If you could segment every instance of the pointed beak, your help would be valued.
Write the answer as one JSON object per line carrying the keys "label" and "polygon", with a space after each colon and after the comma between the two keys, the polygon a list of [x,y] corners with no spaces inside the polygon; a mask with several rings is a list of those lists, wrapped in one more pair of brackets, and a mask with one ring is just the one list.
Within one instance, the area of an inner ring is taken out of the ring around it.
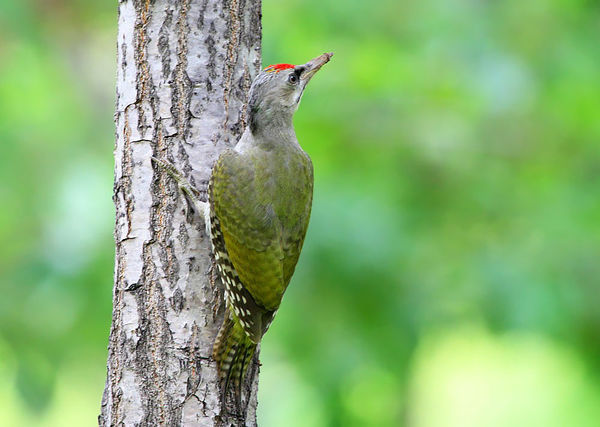
{"label": "pointed beak", "polygon": [[330,60],[333,55],[333,52],[329,53],[325,53],[313,59],[305,64],[296,66],[296,70],[300,72],[300,80],[306,85],[316,72],[325,64]]}

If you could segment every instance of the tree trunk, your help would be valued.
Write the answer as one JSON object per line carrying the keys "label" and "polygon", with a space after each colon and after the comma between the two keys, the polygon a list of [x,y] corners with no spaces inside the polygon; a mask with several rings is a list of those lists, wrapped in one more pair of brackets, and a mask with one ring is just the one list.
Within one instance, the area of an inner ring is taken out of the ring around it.
{"label": "tree trunk", "polygon": [[256,425],[257,356],[249,370],[244,392],[248,402],[241,414],[233,414],[233,408],[222,408],[215,364],[211,357],[213,343],[224,314],[222,284],[213,276],[209,242],[202,219],[191,213],[172,178],[150,162],[152,156],[166,160],[183,172],[204,198],[212,164],[222,149],[235,144],[245,126],[246,116],[244,106],[248,89],[260,66],[261,16],[260,0],[136,0],[120,0],[119,5],[114,203],[116,207],[116,251],[112,323],[108,352],[108,371],[99,420],[99,425],[170,425]]}

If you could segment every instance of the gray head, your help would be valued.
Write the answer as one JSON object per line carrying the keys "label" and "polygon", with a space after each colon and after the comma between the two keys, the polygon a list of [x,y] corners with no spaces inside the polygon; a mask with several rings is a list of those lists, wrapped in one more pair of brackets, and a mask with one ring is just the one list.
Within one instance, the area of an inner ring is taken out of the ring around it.
{"label": "gray head", "polygon": [[298,106],[305,88],[312,77],[332,57],[334,53],[325,53],[302,65],[282,64],[271,65],[262,70],[253,82],[250,90],[248,108],[250,129],[253,134],[272,128],[292,126],[292,117]]}

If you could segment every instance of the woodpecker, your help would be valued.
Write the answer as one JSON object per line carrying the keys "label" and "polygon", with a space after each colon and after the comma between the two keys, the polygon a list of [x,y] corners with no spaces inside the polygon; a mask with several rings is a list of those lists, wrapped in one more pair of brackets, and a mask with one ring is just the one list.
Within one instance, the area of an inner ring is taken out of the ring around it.
{"label": "woodpecker", "polygon": [[222,152],[213,167],[208,188],[208,204],[200,200],[199,194],[173,165],[153,157],[153,161],[163,168],[173,177],[199,214],[204,214],[219,276],[225,287],[226,313],[213,347],[213,356],[217,365],[223,402],[231,385],[235,386],[238,407],[241,400],[241,387],[246,371],[258,344],[269,327],[279,307],[296,265],[302,248],[310,217],[313,191],[313,168],[311,160],[298,143],[292,121],[306,86],[318,70],[333,57],[333,53],[325,53],[302,65],[282,64],[270,65],[262,70],[251,85],[248,104],[248,125],[235,147]]}
{"label": "woodpecker", "polygon": [[309,156],[298,143],[292,121],[306,86],[318,70],[333,57],[333,53],[325,53],[302,65],[282,64],[270,65],[262,70],[251,85],[247,109],[248,125],[235,148],[224,150],[213,167],[208,190],[209,216],[211,241],[218,273],[224,284],[227,309],[226,315],[213,347],[213,356],[217,364],[223,397],[232,384],[236,387],[238,399],[245,373],[257,347],[276,314],[293,273],[302,248],[311,212],[313,189],[313,166]]}

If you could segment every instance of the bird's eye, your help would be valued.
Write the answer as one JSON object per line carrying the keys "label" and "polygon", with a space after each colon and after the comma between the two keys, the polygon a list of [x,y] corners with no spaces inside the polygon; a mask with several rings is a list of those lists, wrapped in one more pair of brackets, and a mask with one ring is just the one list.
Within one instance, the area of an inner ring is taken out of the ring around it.
{"label": "bird's eye", "polygon": [[298,78],[296,74],[294,73],[293,73],[288,76],[288,82],[292,84],[296,84],[298,82]]}

